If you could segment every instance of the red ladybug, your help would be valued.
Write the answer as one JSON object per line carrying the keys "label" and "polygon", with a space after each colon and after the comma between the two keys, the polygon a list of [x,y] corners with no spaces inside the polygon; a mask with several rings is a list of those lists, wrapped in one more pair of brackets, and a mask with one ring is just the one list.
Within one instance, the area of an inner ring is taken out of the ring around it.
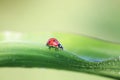
{"label": "red ladybug", "polygon": [[55,50],[62,49],[63,51],[63,47],[62,46],[56,38],[51,38],[47,41],[46,45],[50,48],[48,49],[55,48]]}

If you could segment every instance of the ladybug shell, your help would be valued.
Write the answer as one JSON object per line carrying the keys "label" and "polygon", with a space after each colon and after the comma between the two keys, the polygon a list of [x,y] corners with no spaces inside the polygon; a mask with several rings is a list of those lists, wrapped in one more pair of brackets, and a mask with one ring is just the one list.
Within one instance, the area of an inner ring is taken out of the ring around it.
{"label": "ladybug shell", "polygon": [[47,43],[48,46],[57,47],[58,47],[59,41],[58,40],[54,38],[50,38]]}

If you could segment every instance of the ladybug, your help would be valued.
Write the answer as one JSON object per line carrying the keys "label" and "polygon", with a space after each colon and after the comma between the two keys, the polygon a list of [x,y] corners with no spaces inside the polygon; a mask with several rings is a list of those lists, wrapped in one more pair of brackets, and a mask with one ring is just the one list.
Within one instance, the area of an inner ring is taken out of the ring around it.
{"label": "ladybug", "polygon": [[56,38],[51,38],[47,41],[46,45],[50,48],[48,49],[55,48],[55,50],[61,49],[62,51],[63,49],[63,47]]}

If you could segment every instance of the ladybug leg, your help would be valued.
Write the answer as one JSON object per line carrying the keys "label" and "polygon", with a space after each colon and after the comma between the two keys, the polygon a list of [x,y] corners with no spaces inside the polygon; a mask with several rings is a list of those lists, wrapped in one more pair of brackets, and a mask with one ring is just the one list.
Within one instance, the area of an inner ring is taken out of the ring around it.
{"label": "ladybug leg", "polygon": [[63,50],[63,47],[61,47],[61,50]]}
{"label": "ladybug leg", "polygon": [[58,49],[59,48],[55,47],[55,51],[58,51]]}
{"label": "ladybug leg", "polygon": [[49,50],[51,50],[51,46],[49,46]]}

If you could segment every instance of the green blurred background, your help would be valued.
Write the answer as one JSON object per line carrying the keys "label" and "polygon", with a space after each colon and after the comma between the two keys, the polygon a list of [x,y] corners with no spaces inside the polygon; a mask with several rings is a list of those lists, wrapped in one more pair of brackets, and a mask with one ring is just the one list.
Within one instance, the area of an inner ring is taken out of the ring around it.
{"label": "green blurred background", "polygon": [[120,1],[118,0],[59,0],[61,1],[57,0],[0,0],[0,29],[1,31],[8,30],[24,32],[39,32],[43,31],[50,32],[54,31],[57,32],[70,32],[84,34],[92,36],[96,36],[101,38],[118,42],[120,42],[120,35],[119,37],[120,31],[119,32],[120,28]]}
{"label": "green blurred background", "polygon": [[[82,34],[107,40],[115,42],[120,42],[120,15],[120,1],[118,0],[0,0],[0,30],[1,32],[8,31],[13,31],[25,33],[33,33],[45,32],[49,33],[56,32],[68,32],[73,33]],[[0,76],[1,80],[9,80],[7,79],[16,80],[41,80],[39,79],[45,80],[49,80],[50,78],[53,80],[58,80],[58,78],[61,80],[65,80],[69,79],[74,80],[79,80],[82,76],[82,80],[88,80],[92,79],[103,80],[103,78],[102,78],[98,76],[89,75],[89,79],[84,76],[88,76],[88,74],[75,73],[67,72],[63,72],[51,70],[46,70],[41,71],[41,69],[29,69],[31,70],[26,69],[22,69],[16,68],[18,69],[5,68],[1,68],[0,71]],[[44,75],[44,77],[42,76],[40,75]],[[105,77],[104,79],[107,80]],[[59,76],[62,75],[61,77]]]}

